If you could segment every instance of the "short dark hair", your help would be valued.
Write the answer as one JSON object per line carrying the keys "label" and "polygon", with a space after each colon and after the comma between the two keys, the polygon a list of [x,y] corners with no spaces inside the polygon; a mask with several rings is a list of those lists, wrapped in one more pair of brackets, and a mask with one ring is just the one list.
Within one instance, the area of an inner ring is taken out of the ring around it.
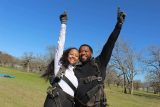
{"label": "short dark hair", "polygon": [[80,52],[81,47],[86,46],[88,47],[92,54],[93,52],[93,50],[91,46],[87,44],[82,44],[79,49]]}

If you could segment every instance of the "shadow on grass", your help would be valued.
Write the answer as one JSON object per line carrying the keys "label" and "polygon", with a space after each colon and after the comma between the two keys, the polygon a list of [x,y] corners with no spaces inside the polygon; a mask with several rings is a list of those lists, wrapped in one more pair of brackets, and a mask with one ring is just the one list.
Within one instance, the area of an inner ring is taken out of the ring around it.
{"label": "shadow on grass", "polygon": [[149,99],[155,99],[160,100],[160,96],[152,94],[140,93],[137,92],[132,95],[143,97],[145,97]]}

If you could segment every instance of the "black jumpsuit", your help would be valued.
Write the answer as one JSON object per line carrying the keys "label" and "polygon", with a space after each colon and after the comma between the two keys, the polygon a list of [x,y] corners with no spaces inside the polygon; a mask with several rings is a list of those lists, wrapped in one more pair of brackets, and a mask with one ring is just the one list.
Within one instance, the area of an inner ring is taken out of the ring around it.
{"label": "black jumpsuit", "polygon": [[[113,49],[116,41],[119,35],[121,28],[122,25],[117,22],[117,23],[107,42],[105,44],[100,55],[96,57],[96,58],[77,66],[75,70],[75,75],[77,76],[79,84],[78,87],[75,97],[76,98],[76,102],[75,107],[87,107],[86,105],[89,100],[89,98],[87,96],[87,92],[93,88],[98,84],[103,84],[104,78],[105,80],[106,72],[106,68],[111,56],[112,52]],[[81,79],[84,78],[91,76],[99,76],[98,70],[96,66],[92,63],[95,62],[96,62],[98,66],[99,70],[101,74],[102,80],[101,82],[97,81],[96,80],[91,82],[87,83],[82,82]],[[91,107],[103,107],[99,104],[97,105]],[[96,102],[98,102],[97,100]]]}

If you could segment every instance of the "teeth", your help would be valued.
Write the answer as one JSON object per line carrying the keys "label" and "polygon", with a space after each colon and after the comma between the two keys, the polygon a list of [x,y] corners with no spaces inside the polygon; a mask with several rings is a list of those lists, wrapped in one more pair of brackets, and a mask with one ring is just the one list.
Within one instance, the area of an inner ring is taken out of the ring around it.
{"label": "teeth", "polygon": [[86,58],[86,56],[82,56],[82,58]]}

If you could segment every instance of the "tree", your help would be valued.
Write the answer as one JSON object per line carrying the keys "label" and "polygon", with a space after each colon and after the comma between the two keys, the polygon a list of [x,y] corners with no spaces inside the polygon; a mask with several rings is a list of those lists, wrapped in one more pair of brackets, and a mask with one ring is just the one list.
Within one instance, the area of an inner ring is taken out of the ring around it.
{"label": "tree", "polygon": [[1,52],[0,50],[0,65],[7,66],[12,66],[15,59],[12,55],[10,55],[7,53]]}
{"label": "tree", "polygon": [[116,71],[115,71],[113,66],[112,65],[108,65],[107,68],[106,72],[106,76],[105,81],[108,85],[110,88],[110,84],[115,84],[116,83],[117,85],[117,81],[118,79]]}
{"label": "tree", "polygon": [[118,41],[115,45],[115,46],[111,59],[111,63],[115,66],[117,73],[118,71],[119,76],[123,76],[123,92],[126,93],[127,93],[127,89],[128,89],[130,94],[134,93],[133,92],[133,84],[134,76],[137,74],[138,70],[136,70],[136,66],[135,65],[137,57],[136,59],[136,53],[131,48],[128,43],[122,40],[120,41]]}
{"label": "tree", "polygon": [[24,53],[24,55],[22,57],[22,65],[27,71],[28,73],[30,70],[30,64],[32,59],[34,59],[32,52],[28,53]]}
{"label": "tree", "polygon": [[55,46],[48,46],[47,49],[47,53],[46,58],[48,61],[49,64],[54,58],[56,49]]}
{"label": "tree", "polygon": [[48,63],[47,59],[43,56],[41,55],[37,55],[37,57],[36,55],[32,61],[31,59],[31,66],[32,72],[44,73],[43,72],[43,70],[44,72],[47,67]]}
{"label": "tree", "polygon": [[134,83],[134,88],[135,90],[139,90],[140,88],[144,88],[142,86],[142,82],[139,80],[135,80]]}
{"label": "tree", "polygon": [[144,67],[147,72],[147,77],[146,75],[147,80],[151,83],[151,85],[153,88],[156,94],[158,92],[156,92],[157,90],[160,94],[160,47],[156,46],[152,46],[148,48],[148,55],[142,60],[144,64]]}

